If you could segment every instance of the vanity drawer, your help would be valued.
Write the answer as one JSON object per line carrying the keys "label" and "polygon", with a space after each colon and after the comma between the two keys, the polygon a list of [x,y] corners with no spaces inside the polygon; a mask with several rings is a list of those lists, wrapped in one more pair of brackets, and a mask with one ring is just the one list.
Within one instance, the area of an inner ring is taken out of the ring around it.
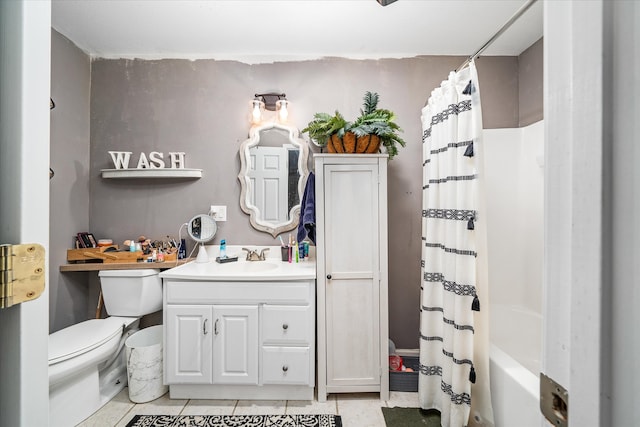
{"label": "vanity drawer", "polygon": [[272,344],[299,344],[308,345],[312,343],[310,341],[313,336],[314,327],[313,322],[314,317],[311,306],[294,306],[264,305],[262,315],[262,343],[267,345]]}
{"label": "vanity drawer", "polygon": [[262,346],[262,384],[312,384],[310,368],[310,347],[282,347]]}

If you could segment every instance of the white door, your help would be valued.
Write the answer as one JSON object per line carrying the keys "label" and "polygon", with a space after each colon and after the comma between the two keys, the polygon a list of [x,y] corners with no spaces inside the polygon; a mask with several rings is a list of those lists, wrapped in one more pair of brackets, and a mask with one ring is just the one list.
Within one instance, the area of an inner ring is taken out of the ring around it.
{"label": "white door", "polygon": [[213,309],[214,329],[214,343],[213,380],[215,384],[258,384],[258,306],[215,305]]}
{"label": "white door", "polygon": [[249,175],[251,185],[250,202],[260,210],[262,219],[267,222],[277,223],[286,222],[288,218],[288,150],[284,147],[271,147],[258,146],[250,148],[251,164]]}
{"label": "white door", "polygon": [[213,335],[212,312],[212,307],[205,305],[166,305],[166,311],[167,325],[165,351],[166,382],[170,384],[212,384],[212,339]]}
{"label": "white door", "polygon": [[[48,255],[49,227],[49,128],[51,3],[47,1],[12,0],[0,2],[0,244],[37,243],[43,245]],[[10,426],[48,426],[48,283],[47,279],[44,293],[38,299],[5,309],[0,310],[0,352],[2,359],[0,366],[0,424]],[[47,255],[45,269],[49,268]]]}
{"label": "white door", "polygon": [[378,207],[378,163],[358,165],[324,165],[324,188],[326,299],[326,320],[327,386],[380,385],[380,306]]}
{"label": "white door", "polygon": [[640,408],[637,403],[640,386],[640,335],[637,330],[640,301],[638,260],[640,251],[639,200],[640,129],[638,123],[640,84],[637,77],[640,70],[638,50],[640,43],[640,2],[611,2],[598,0],[577,2],[544,2],[545,35],[544,41],[545,119],[545,277],[543,372],[568,390],[568,426],[640,426]]}

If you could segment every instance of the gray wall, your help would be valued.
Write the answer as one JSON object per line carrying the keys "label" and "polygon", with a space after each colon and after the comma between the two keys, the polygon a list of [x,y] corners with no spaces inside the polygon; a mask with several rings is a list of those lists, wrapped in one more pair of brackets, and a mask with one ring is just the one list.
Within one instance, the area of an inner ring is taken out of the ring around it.
{"label": "gray wall", "polygon": [[[640,33],[637,28],[640,21],[640,5],[636,2],[611,2],[604,5],[604,24],[604,90],[605,130],[602,143],[605,147],[605,188],[604,205],[609,207],[604,214],[607,221],[603,254],[608,254],[606,273],[603,283],[608,295],[603,296],[604,316],[611,317],[601,332],[606,338],[600,351],[607,367],[603,373],[609,378],[602,394],[601,403],[605,399],[610,405],[611,425],[635,425],[640,418],[640,409],[633,395],[637,393],[640,376],[637,369],[640,344],[640,336],[636,333],[629,334],[629,326],[638,325],[640,298],[638,287],[640,276],[637,257],[640,253],[640,227],[637,221],[640,210],[640,151],[638,144],[640,137],[640,125],[638,121],[640,110],[640,82],[637,77],[640,72],[640,57],[636,54],[640,48]],[[582,337],[585,341],[591,337]]]}
{"label": "gray wall", "polygon": [[[223,237],[230,244],[274,245],[270,235],[252,230],[239,205],[240,186],[236,177],[240,166],[237,149],[248,133],[249,102],[256,92],[283,91],[292,103],[290,122],[302,130],[315,112],[340,110],[347,118],[357,116],[365,90],[377,91],[381,96],[380,106],[395,111],[408,144],[389,165],[389,240],[390,336],[401,349],[418,347],[421,184],[421,139],[420,112],[431,92],[464,58],[451,56],[377,60],[353,60],[330,58],[324,60],[252,65],[229,61],[201,60],[92,60],[56,31],[52,32],[52,93],[58,107],[52,111],[52,165],[57,175],[51,182],[51,331],[91,317],[97,300],[98,282],[94,274],[57,272],[76,232],[89,230],[98,238],[111,238],[117,243],[142,235],[155,239],[178,235],[178,228],[195,214],[207,212],[211,204],[227,205],[229,221],[220,224],[214,245]],[[541,41],[518,57],[485,57],[477,59],[483,102],[484,128],[518,127],[524,111],[532,111],[530,121],[542,119],[542,98],[522,97],[542,83],[541,55],[528,53],[541,47]],[[111,168],[110,150],[133,151],[132,163],[136,163],[140,153],[186,151],[186,167],[204,169],[200,180],[117,180],[101,179],[100,169]]]}
{"label": "gray wall", "polygon": [[[95,60],[92,64],[91,94],[90,229],[98,238],[111,238],[118,243],[142,234],[153,239],[177,235],[179,227],[197,213],[207,212],[211,204],[228,205],[228,222],[221,223],[213,245],[225,238],[228,244],[276,245],[271,235],[251,230],[247,216],[239,208],[240,187],[237,178],[240,164],[237,149],[248,133],[248,104],[254,93],[275,90],[284,91],[291,102],[291,123],[302,130],[315,112],[340,110],[347,117],[357,116],[365,90],[377,91],[381,97],[380,106],[395,111],[407,145],[389,165],[389,241],[390,335],[399,347],[416,348],[419,315],[421,194],[421,160],[422,154],[420,112],[430,93],[464,59],[459,57],[420,57],[408,59],[370,60],[327,59],[312,61],[251,65],[226,61],[202,60]],[[485,127],[518,127],[518,59],[514,57],[487,57],[478,60]],[[137,161],[139,153],[179,151],[187,152],[186,167],[204,169],[200,180],[112,180],[100,178],[100,169],[112,167],[109,150],[133,151],[133,162]]]}
{"label": "gray wall", "polygon": [[51,34],[51,94],[56,106],[51,112],[50,145],[50,166],[56,173],[50,181],[50,267],[49,277],[50,293],[49,330],[53,332],[85,319],[87,315],[88,273],[75,273],[59,274],[58,265],[66,263],[66,250],[71,247],[73,236],[78,232],[89,230],[89,152],[90,70],[91,66],[89,57],[62,35],[52,29]]}
{"label": "gray wall", "polygon": [[523,127],[543,119],[543,40],[542,38],[535,43],[519,55],[518,59],[519,89],[519,127]]}

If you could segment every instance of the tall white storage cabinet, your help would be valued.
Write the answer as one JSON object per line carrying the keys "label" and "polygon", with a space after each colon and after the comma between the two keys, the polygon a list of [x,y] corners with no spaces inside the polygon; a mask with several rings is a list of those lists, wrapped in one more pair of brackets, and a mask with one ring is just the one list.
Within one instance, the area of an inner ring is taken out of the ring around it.
{"label": "tall white storage cabinet", "polygon": [[388,288],[387,253],[387,155],[371,154],[315,154],[316,185],[317,265],[318,401],[325,401],[328,393],[365,392],[380,392],[381,400],[387,400],[389,395],[388,356]]}

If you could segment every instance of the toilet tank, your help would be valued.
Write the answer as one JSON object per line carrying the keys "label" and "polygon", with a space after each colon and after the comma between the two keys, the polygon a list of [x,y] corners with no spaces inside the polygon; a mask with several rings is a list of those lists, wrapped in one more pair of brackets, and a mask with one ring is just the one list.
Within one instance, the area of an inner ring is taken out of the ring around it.
{"label": "toilet tank", "polygon": [[158,269],[143,269],[141,270],[101,270],[99,274],[105,309],[110,316],[137,317],[155,312],[162,309],[162,282],[160,278]]}

